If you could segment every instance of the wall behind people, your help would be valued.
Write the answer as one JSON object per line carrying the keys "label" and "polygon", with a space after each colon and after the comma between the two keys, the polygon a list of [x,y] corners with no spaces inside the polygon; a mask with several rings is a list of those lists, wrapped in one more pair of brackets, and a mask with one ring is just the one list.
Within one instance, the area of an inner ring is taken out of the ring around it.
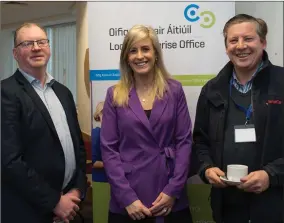
{"label": "wall behind people", "polygon": [[88,29],[87,8],[87,2],[76,2],[76,21],[77,55],[77,108],[81,129],[85,135],[91,135],[91,122],[90,124],[91,116],[90,90],[89,75],[89,65],[88,42]]}
{"label": "wall behind people", "polygon": [[1,30],[0,35],[0,40],[1,38],[0,45],[0,78],[1,80],[10,76],[12,71],[13,63],[12,49],[13,45],[13,34],[11,30]]}
{"label": "wall behind people", "polygon": [[[267,23],[269,27],[268,38],[268,48],[267,50],[271,58],[270,58],[273,63],[280,65],[284,64],[284,59],[283,54],[284,48],[283,44],[284,40],[283,33],[283,28],[284,20],[283,16],[284,6],[283,2],[235,2],[236,13],[247,13],[264,19]],[[85,134],[90,134],[91,130],[91,125],[89,124],[91,115],[91,109],[89,105],[90,101],[89,94],[89,86],[86,82],[85,71],[86,62],[85,59],[86,50],[88,47],[87,28],[84,28],[84,32],[81,32],[80,36],[81,40],[77,40],[77,52],[78,50],[77,71],[78,75],[77,80],[77,98],[80,103],[78,111],[79,111],[79,119],[82,130]],[[4,75],[8,75],[13,66],[13,59],[11,53],[10,38],[12,38],[12,34],[9,30],[13,29],[17,25],[29,19],[33,13],[25,14],[25,9],[13,15],[13,22],[20,18],[16,23],[7,23],[5,17],[7,17],[5,13],[3,15],[3,7],[1,3],[1,11],[3,19],[1,21],[0,44],[1,48],[0,57],[0,79]],[[81,20],[80,24],[77,24],[77,30],[85,26],[86,27],[89,25],[83,19],[88,13],[78,14],[78,8],[87,3],[77,1],[76,6],[73,6],[73,12],[65,13],[56,16],[48,15],[47,16],[35,19],[35,22],[39,22],[43,25],[49,24],[53,24],[71,21],[76,21],[77,23]],[[53,7],[53,13],[59,13],[59,7]],[[43,7],[43,3],[38,3],[41,8]],[[82,44],[86,44],[83,48],[79,47]],[[82,49],[82,55],[79,53]],[[8,59],[7,55],[11,55]]]}
{"label": "wall behind people", "polygon": [[273,63],[276,65],[283,66],[284,64],[284,58],[283,54],[284,50],[284,39],[283,35],[284,23],[284,18],[283,14],[284,8],[284,3],[279,1],[280,2],[236,2],[235,4],[236,14],[242,13],[249,14],[255,17],[261,18],[266,22],[268,26],[267,45],[267,51],[271,61]]}
{"label": "wall behind people", "polygon": [[[47,67],[47,70],[55,79],[69,88],[74,96],[75,102],[77,102],[77,74],[76,67],[77,63],[76,42],[76,28],[75,3],[69,2],[63,3],[53,2],[49,3],[45,2],[41,3],[28,2],[23,5],[19,6],[4,5],[3,24],[1,24],[3,29],[0,35],[1,39],[1,46],[0,63],[1,71],[0,78],[3,79],[11,76],[17,67],[16,61],[14,59],[12,54],[14,29],[21,24],[28,21],[37,23],[44,27],[47,33],[48,38],[50,41],[50,46],[52,51],[50,60]],[[11,12],[12,9],[15,10],[15,15],[12,19],[8,16]],[[44,7],[45,11],[43,14],[39,14],[38,11]],[[20,7],[22,10],[18,11]]]}
{"label": "wall behind people", "polygon": [[[87,16],[83,9],[86,2],[28,2],[27,5],[23,5],[19,6],[15,5],[6,5],[2,6],[2,20],[1,27],[2,29],[0,35],[1,42],[0,43],[1,48],[0,57],[0,79],[10,76],[17,66],[13,58],[12,52],[13,42],[13,32],[17,26],[27,21],[39,23],[42,26],[51,26],[60,24],[64,24],[72,22],[76,22],[76,38],[78,42],[75,43],[77,52],[76,54],[77,58],[75,71],[78,77],[72,81],[76,82],[76,90],[73,91],[75,100],[77,101],[77,110],[79,113],[79,120],[82,131],[86,136],[90,134],[91,130],[90,121],[90,111],[89,86],[88,65],[85,60],[86,56],[86,49],[88,48],[87,29],[87,22],[83,18]],[[84,77],[85,70],[87,70],[87,78]],[[13,13],[13,17],[11,17],[11,10]]]}
{"label": "wall behind people", "polygon": [[[74,3],[66,3],[56,2],[52,3],[46,2],[26,2],[19,5],[7,4],[5,3],[1,3],[1,30],[0,37],[1,41],[0,44],[1,48],[0,57],[0,79],[6,78],[10,76],[16,70],[17,66],[12,54],[13,42],[13,36],[14,32],[17,27],[25,22],[34,22],[39,24],[44,27],[49,26],[65,23],[75,22],[76,18],[72,11],[70,7]],[[52,35],[56,37],[56,34],[59,34],[59,31],[55,30],[57,32],[52,32]],[[49,67],[51,64],[49,62]],[[73,92],[76,94],[76,91]],[[76,62],[72,62],[73,64]]]}

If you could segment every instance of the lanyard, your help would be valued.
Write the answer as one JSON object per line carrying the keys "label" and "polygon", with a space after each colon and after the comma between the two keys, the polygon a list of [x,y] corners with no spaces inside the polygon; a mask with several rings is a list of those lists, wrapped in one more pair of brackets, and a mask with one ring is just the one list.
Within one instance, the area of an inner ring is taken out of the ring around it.
{"label": "lanyard", "polygon": [[246,120],[245,125],[247,125],[251,117],[253,109],[252,108],[252,103],[247,107],[249,108],[246,108],[236,103],[234,99],[232,97],[232,91],[233,79],[231,79],[230,84],[230,96],[232,99],[232,100],[237,108],[242,111],[246,114]]}
{"label": "lanyard", "polygon": [[[251,117],[253,111],[252,104],[252,103],[250,104],[248,108],[246,108],[236,103],[233,99],[231,95],[232,93],[231,94],[233,82],[233,76],[230,81],[230,96],[232,99],[232,100],[237,108],[242,111],[246,114],[246,120],[245,125],[247,125]],[[261,69],[263,65],[263,60],[259,65],[256,71],[253,76]]]}

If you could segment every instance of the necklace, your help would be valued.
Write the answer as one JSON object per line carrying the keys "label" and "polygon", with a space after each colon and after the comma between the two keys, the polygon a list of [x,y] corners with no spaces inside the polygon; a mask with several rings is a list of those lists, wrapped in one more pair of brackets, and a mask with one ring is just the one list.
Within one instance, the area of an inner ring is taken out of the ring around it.
{"label": "necklace", "polygon": [[142,98],[141,96],[141,99],[142,103],[146,103],[147,102],[150,95],[151,91],[148,90],[152,88],[149,88],[149,85],[148,87],[144,87],[144,91],[146,92],[145,96],[144,94]]}

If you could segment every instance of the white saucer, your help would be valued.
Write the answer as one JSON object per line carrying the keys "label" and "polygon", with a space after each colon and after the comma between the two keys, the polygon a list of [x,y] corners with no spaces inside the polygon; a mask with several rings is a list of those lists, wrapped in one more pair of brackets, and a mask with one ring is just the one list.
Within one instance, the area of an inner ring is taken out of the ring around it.
{"label": "white saucer", "polygon": [[243,182],[237,181],[232,181],[228,180],[226,176],[220,176],[220,179],[224,182],[229,185],[234,186],[241,184]]}

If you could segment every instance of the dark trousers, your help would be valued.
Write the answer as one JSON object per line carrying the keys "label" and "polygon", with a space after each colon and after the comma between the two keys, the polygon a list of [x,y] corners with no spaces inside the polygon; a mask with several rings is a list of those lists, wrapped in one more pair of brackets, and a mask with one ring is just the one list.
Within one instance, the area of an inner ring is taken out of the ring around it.
{"label": "dark trousers", "polygon": [[[193,223],[191,215],[189,208],[187,208],[180,211],[175,212],[171,212],[168,216],[165,217],[165,223]],[[127,215],[118,214],[110,212],[109,211],[108,222],[109,223],[130,223],[134,222],[141,223],[155,223],[155,218],[152,217],[134,221]]]}
{"label": "dark trousers", "polygon": [[271,219],[271,220],[264,219],[258,218],[260,219],[252,219],[250,216],[250,208],[249,206],[245,204],[241,205],[235,205],[229,204],[231,205],[224,205],[222,209],[223,210],[222,217],[222,221],[216,221],[216,223],[284,223],[284,221],[276,221],[276,222]]}
{"label": "dark trousers", "polygon": [[249,223],[250,218],[249,213],[249,207],[244,205],[243,206],[235,205],[225,205],[227,206],[223,206],[223,222],[221,223]]}

